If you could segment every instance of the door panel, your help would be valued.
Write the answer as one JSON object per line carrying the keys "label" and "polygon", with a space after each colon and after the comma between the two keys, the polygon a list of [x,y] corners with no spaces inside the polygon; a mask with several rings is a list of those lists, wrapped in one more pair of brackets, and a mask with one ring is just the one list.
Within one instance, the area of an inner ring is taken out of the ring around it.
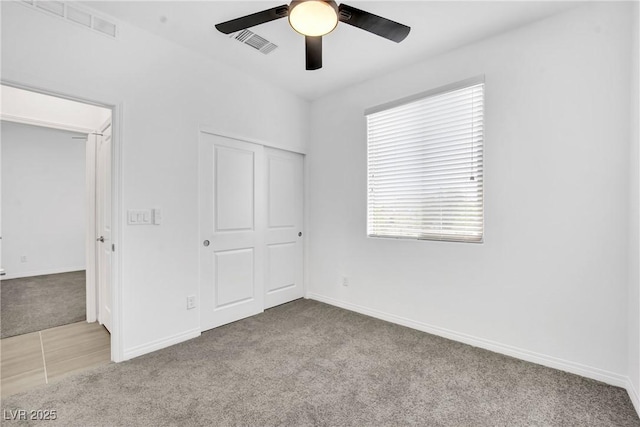
{"label": "door panel", "polygon": [[262,312],[263,308],[264,246],[265,215],[263,207],[264,201],[263,147],[202,132],[200,156],[200,228],[202,238],[200,256],[201,324],[203,331]]}
{"label": "door panel", "polygon": [[270,148],[265,148],[267,192],[267,207],[268,217],[265,238],[267,247],[265,289],[265,309],[300,298],[304,295],[303,280],[303,237],[298,235],[303,231],[303,155]]}
{"label": "door panel", "polygon": [[219,251],[215,253],[215,264],[214,268],[216,272],[215,286],[216,294],[214,300],[215,304],[215,309],[221,308],[233,304],[242,303],[254,298],[254,279],[253,275],[254,267],[254,252],[252,248],[227,251]]}
{"label": "door panel", "polygon": [[290,262],[296,259],[296,252],[297,248],[295,243],[284,243],[282,244],[274,244],[268,245],[267,258],[267,280],[268,288],[266,289],[267,293],[286,289],[296,285],[296,273],[295,262]]}
{"label": "door panel", "polygon": [[215,183],[216,187],[214,191],[216,211],[216,231],[249,230],[254,230],[254,152],[220,146],[215,146]]}
{"label": "door panel", "polygon": [[277,156],[274,152],[267,153],[268,165],[268,171],[269,193],[268,204],[269,210],[268,225],[271,229],[279,227],[296,227],[296,181],[296,167],[295,160],[288,158],[282,158]]}

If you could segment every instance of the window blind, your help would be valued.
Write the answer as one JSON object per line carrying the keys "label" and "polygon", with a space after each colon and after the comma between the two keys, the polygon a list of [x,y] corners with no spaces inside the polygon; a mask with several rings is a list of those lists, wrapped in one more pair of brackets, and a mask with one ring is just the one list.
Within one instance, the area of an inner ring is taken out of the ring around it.
{"label": "window blind", "polygon": [[368,166],[368,235],[372,237],[387,237],[472,242],[483,242],[483,140],[484,82],[464,87],[428,95],[419,99],[367,114]]}

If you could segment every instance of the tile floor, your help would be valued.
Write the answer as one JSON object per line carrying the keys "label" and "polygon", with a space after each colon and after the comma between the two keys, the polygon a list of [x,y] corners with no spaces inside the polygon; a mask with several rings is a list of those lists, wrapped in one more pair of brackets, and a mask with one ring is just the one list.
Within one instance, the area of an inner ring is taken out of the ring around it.
{"label": "tile floor", "polygon": [[110,335],[106,329],[97,323],[78,322],[41,331],[8,338],[0,340],[0,395],[4,397],[46,384],[54,382],[70,374],[104,364],[110,363]]}

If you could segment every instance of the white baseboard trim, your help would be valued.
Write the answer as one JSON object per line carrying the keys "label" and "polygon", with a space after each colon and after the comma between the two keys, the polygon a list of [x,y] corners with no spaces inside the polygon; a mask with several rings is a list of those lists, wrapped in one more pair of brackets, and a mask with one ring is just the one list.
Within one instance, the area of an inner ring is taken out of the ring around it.
{"label": "white baseboard trim", "polygon": [[0,280],[6,280],[38,276],[56,274],[73,272],[85,270],[85,266],[79,266],[75,267],[68,267],[48,269],[43,270],[23,272],[10,274],[8,273],[3,276],[0,276]]}
{"label": "white baseboard trim", "polygon": [[627,383],[626,388],[629,395],[631,401],[634,406],[635,409],[639,416],[640,416],[640,395],[638,392],[635,388],[630,378],[627,378]]}
{"label": "white baseboard trim", "polygon": [[201,331],[200,328],[195,328],[175,335],[130,348],[124,350],[124,356],[123,360],[127,360],[171,346],[197,337],[201,335]]}
{"label": "white baseboard trim", "polygon": [[545,366],[596,380],[619,387],[626,388],[630,382],[627,376],[551,356],[538,353],[508,345],[435,326],[347,302],[312,293],[308,293],[306,297],[315,300],[407,327],[502,354]]}

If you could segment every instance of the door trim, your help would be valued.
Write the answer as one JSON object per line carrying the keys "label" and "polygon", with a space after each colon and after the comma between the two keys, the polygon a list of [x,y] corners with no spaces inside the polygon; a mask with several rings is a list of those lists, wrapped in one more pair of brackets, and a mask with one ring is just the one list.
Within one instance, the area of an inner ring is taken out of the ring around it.
{"label": "door trim", "polygon": [[219,130],[213,127],[206,125],[199,125],[199,133],[205,133],[218,136],[240,141],[241,142],[249,143],[282,150],[304,155],[306,157],[306,153],[304,149],[295,149],[287,148],[277,144],[268,141],[251,138],[236,134]]}
{"label": "door trim", "polygon": [[112,169],[111,178],[112,184],[111,188],[112,206],[112,241],[116,248],[112,264],[112,320],[111,343],[111,361],[118,362],[125,360],[123,352],[122,297],[123,292],[122,281],[122,269],[123,249],[121,244],[123,231],[122,227],[123,217],[121,213],[122,199],[122,174],[121,170],[122,158],[123,124],[125,106],[123,101],[117,101],[107,102],[93,99],[89,97],[79,96],[55,91],[45,88],[5,79],[0,79],[0,84],[65,99],[110,109],[112,113]]}

